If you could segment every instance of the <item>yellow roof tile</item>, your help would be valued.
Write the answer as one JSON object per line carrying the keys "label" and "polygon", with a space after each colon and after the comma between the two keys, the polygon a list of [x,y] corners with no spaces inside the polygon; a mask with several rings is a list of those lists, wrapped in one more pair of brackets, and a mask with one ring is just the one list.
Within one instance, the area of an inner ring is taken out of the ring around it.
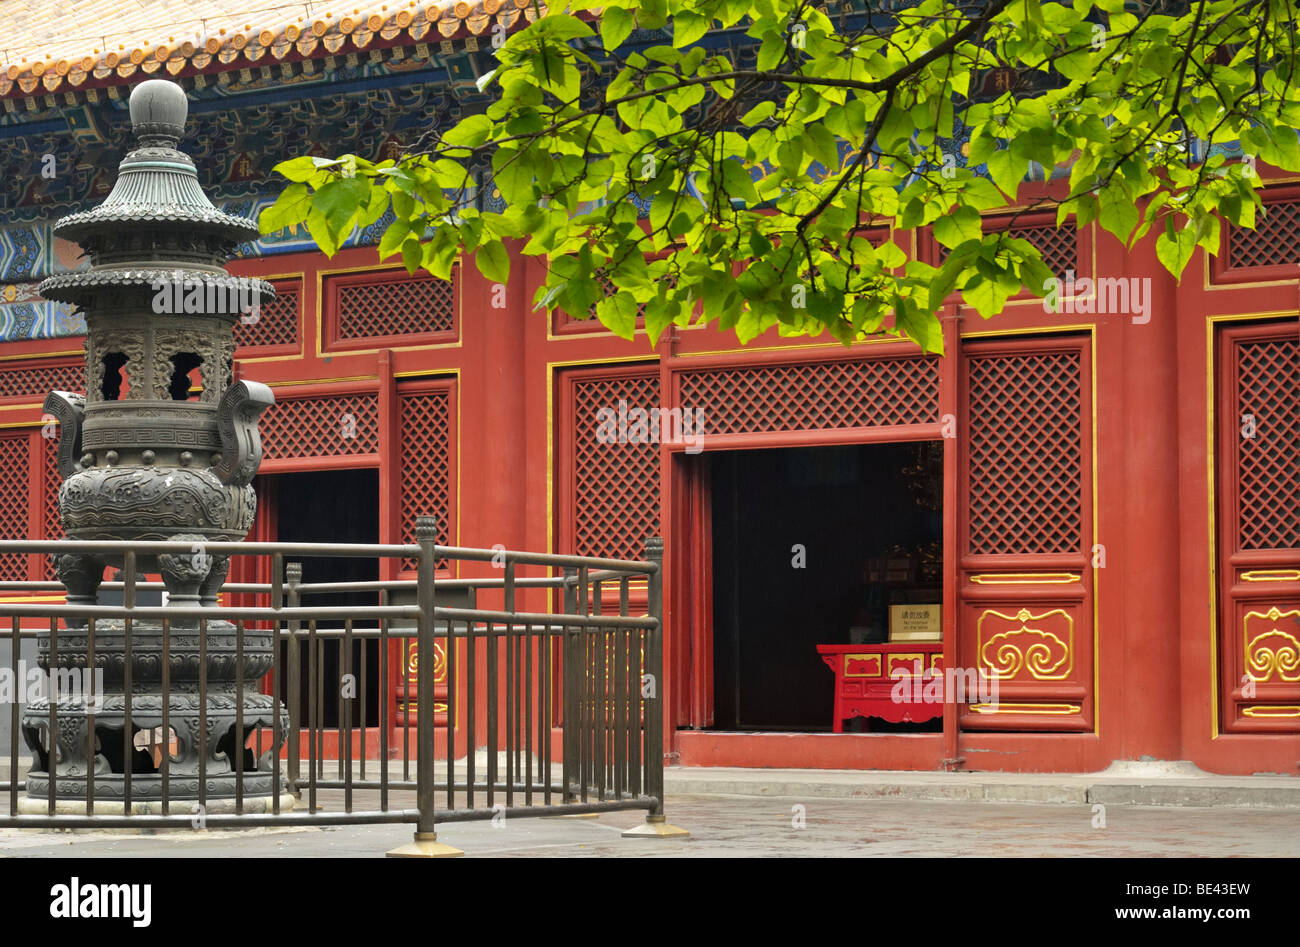
{"label": "yellow roof tile", "polygon": [[189,67],[202,71],[215,62],[234,68],[290,55],[311,56],[369,47],[377,36],[388,42],[403,34],[415,41],[436,41],[465,30],[481,35],[495,23],[508,27],[523,17],[533,20],[532,0],[337,0],[133,0],[5,0],[0,6],[0,97],[43,94],[82,86],[86,81],[155,73],[164,68],[173,75]]}

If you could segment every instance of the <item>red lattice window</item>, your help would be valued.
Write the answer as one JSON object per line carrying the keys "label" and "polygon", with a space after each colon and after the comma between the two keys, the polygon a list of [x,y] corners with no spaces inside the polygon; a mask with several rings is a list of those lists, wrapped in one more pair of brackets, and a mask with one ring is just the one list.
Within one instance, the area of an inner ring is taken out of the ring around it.
{"label": "red lattice window", "polygon": [[1267,202],[1263,211],[1257,212],[1256,226],[1254,230],[1233,226],[1228,227],[1226,261],[1229,268],[1236,269],[1300,263],[1300,197]]}
{"label": "red lattice window", "polygon": [[17,397],[26,397],[39,401],[50,391],[57,390],[84,392],[84,369],[80,363],[59,365],[25,365],[0,371],[0,398]]}
{"label": "red lattice window", "polygon": [[300,280],[271,281],[276,291],[275,297],[265,301],[260,305],[256,322],[237,321],[234,328],[235,341],[238,349],[296,346],[299,336],[299,323],[302,301],[302,289]]}
{"label": "red lattice window", "polygon": [[1081,552],[1083,543],[1083,482],[1084,472],[1082,359],[1079,351],[1025,352],[971,355],[966,364],[968,419],[969,548],[972,554],[1040,554]]}
{"label": "red lattice window", "polygon": [[262,415],[260,426],[266,461],[300,458],[325,457],[372,454],[378,451],[378,396],[371,392],[279,400]]}
{"label": "red lattice window", "polygon": [[[0,538],[14,540],[29,539],[29,456],[30,434],[25,431],[19,434],[0,436]],[[27,580],[27,556],[20,554],[0,555],[0,580]]]}
{"label": "red lattice window", "polygon": [[731,434],[931,423],[938,420],[938,362],[935,358],[901,357],[714,370],[682,374],[680,384],[680,405],[701,411],[700,425],[705,434]]}
{"label": "red lattice window", "polygon": [[563,536],[575,554],[636,560],[643,559],[646,538],[660,534],[660,487],[659,448],[657,444],[621,443],[604,438],[600,430],[603,408],[617,413],[624,402],[628,410],[661,406],[658,370],[623,373],[600,372],[572,378],[568,387],[570,438],[565,438],[569,451],[561,477],[562,496],[568,508],[560,511],[573,517]]}
{"label": "red lattice window", "polygon": [[403,269],[327,276],[325,287],[326,313],[326,333],[331,347],[357,348],[361,342],[372,343],[376,340],[399,338],[405,342],[454,338],[456,330],[456,271],[451,281],[443,280],[423,272],[411,276]]}
{"label": "red lattice window", "polygon": [[1227,423],[1241,424],[1236,442],[1239,548],[1243,550],[1300,549],[1300,340],[1291,324],[1288,338],[1240,339],[1232,346],[1236,383],[1235,414]]}
{"label": "red lattice window", "polygon": [[[437,543],[449,546],[454,535],[452,499],[452,412],[450,387],[404,390],[399,393],[399,417],[401,444],[401,543],[414,543],[416,517],[426,515],[436,516],[438,526]],[[413,571],[416,567],[416,560],[406,560],[402,567]]]}

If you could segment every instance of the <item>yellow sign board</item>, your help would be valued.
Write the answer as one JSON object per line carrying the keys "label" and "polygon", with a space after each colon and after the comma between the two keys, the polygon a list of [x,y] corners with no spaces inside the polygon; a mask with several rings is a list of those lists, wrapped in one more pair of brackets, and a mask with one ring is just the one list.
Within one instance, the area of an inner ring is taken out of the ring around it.
{"label": "yellow sign board", "polygon": [[890,624],[889,641],[894,642],[921,641],[942,641],[941,606],[937,604],[904,604],[890,606]]}

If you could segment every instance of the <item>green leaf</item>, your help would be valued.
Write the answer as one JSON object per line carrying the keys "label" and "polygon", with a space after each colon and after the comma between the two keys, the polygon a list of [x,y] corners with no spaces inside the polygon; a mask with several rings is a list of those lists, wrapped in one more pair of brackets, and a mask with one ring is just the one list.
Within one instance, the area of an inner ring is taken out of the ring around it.
{"label": "green leaf", "polygon": [[673,17],[673,46],[680,48],[695,42],[705,35],[710,25],[711,18],[685,10],[681,10]]}
{"label": "green leaf", "polygon": [[632,11],[618,7],[606,7],[602,13],[600,23],[600,33],[604,49],[608,52],[613,52],[625,41],[635,26],[635,19]]}
{"label": "green leaf", "polygon": [[493,123],[486,115],[477,114],[466,117],[449,129],[442,135],[441,142],[444,147],[465,148],[474,148],[486,141],[492,131]]}
{"label": "green leaf", "polygon": [[1020,184],[1025,178],[1028,166],[1028,159],[1015,156],[1010,150],[1005,149],[995,151],[988,156],[987,167],[994,182],[1011,200],[1015,200]]}
{"label": "green leaf", "polygon": [[966,206],[958,206],[953,213],[941,216],[934,221],[933,227],[935,239],[944,246],[951,249],[968,240],[978,240],[982,235],[980,214],[973,208]]}
{"label": "green leaf", "polygon": [[1174,217],[1170,216],[1167,220],[1166,229],[1158,235],[1156,243],[1157,258],[1171,275],[1180,278],[1196,247],[1196,233],[1191,227],[1183,227],[1174,231]]}
{"label": "green leaf", "polygon": [[312,205],[312,199],[306,183],[292,183],[282,191],[273,205],[263,210],[259,217],[259,228],[262,234],[271,234],[297,225],[305,221]]}
{"label": "green leaf", "polygon": [[475,262],[479,271],[489,282],[505,284],[509,279],[510,267],[509,253],[500,241],[490,240],[478,248],[475,254]]}

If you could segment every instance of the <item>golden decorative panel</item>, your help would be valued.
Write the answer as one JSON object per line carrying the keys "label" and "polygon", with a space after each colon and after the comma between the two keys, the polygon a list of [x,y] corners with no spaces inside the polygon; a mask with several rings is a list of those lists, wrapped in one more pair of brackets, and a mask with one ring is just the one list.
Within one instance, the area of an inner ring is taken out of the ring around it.
{"label": "golden decorative panel", "polygon": [[1013,616],[991,609],[984,610],[977,623],[977,659],[980,667],[988,669],[988,675],[1003,680],[1014,679],[1025,671],[1036,681],[1057,681],[1069,678],[1073,667],[1073,641],[1074,619],[1066,610],[1057,608],[1040,614],[1031,613],[1028,608],[1022,608]]}
{"label": "golden decorative panel", "polygon": [[1292,627],[1297,627],[1300,622],[1300,608],[1284,612],[1274,605],[1268,612],[1248,611],[1243,620],[1243,634],[1245,669],[1255,682],[1267,682],[1276,674],[1281,682],[1293,683],[1300,682],[1300,639],[1279,627],[1279,622],[1289,618]]}
{"label": "golden decorative panel", "polygon": [[881,654],[875,653],[873,654],[844,654],[844,677],[881,677]]}

